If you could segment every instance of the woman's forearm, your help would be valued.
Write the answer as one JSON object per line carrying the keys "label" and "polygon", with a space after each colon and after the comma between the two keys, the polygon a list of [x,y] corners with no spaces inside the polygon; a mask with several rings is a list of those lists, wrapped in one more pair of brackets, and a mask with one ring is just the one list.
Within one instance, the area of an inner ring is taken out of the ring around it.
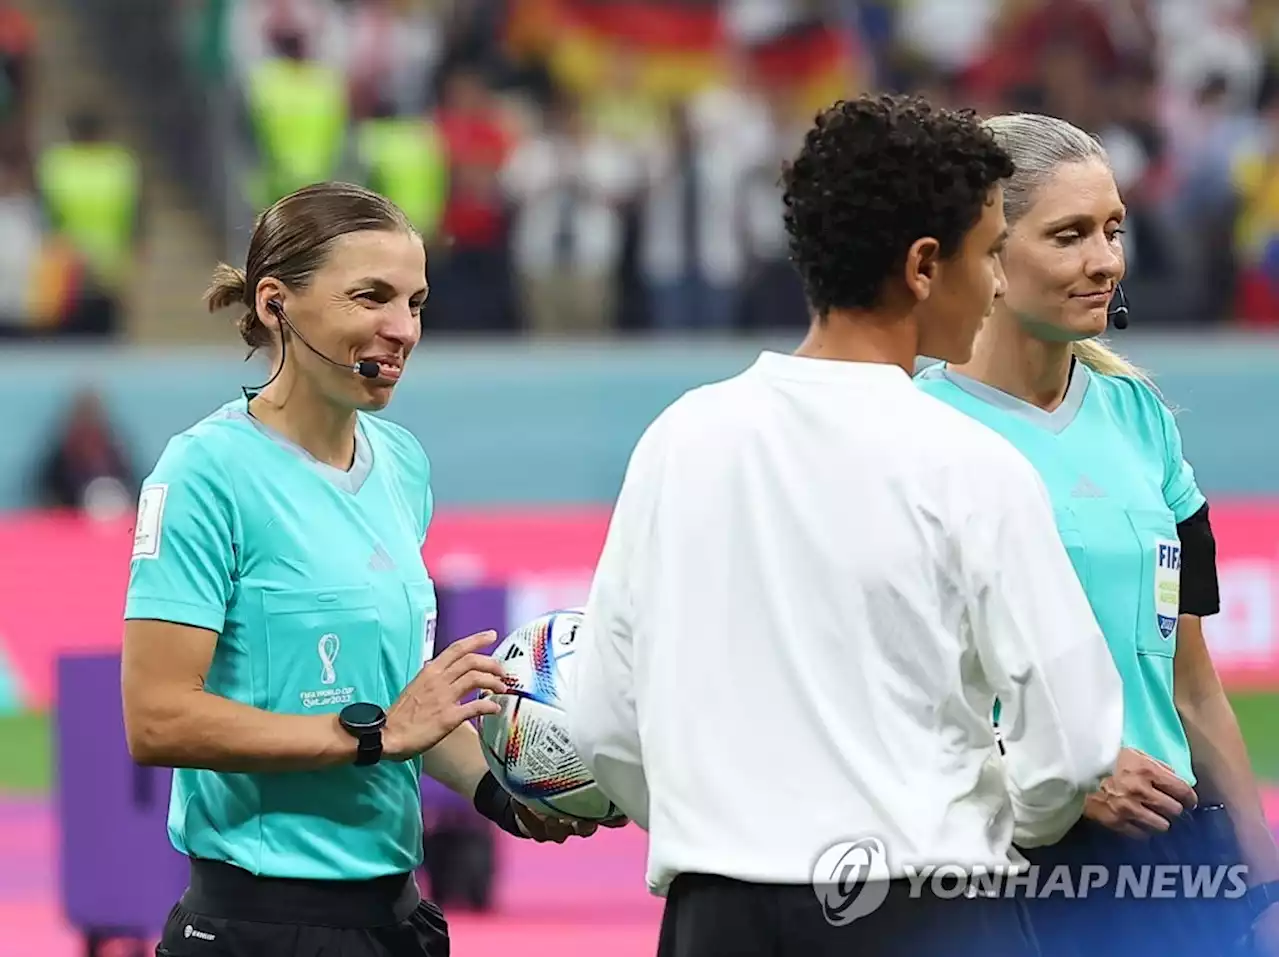
{"label": "woman's forearm", "polygon": [[125,721],[129,752],[139,764],[183,768],[207,769],[232,773],[306,771],[353,763],[356,755],[356,740],[341,728],[336,714],[296,715],[272,713],[198,689],[167,695],[150,695],[144,705],[126,708]]}
{"label": "woman's forearm", "polygon": [[1214,665],[1205,639],[1201,617],[1183,614],[1178,621],[1178,643],[1174,661],[1175,703],[1186,733],[1197,778],[1197,791],[1202,803],[1216,801],[1225,805],[1252,884],[1264,883],[1276,879],[1278,869],[1276,847],[1266,823],[1259,791],[1239,726]]}
{"label": "woman's forearm", "polygon": [[1226,806],[1246,865],[1249,869],[1249,884],[1255,884],[1278,879],[1277,849],[1266,823],[1261,797],[1237,720],[1225,694],[1221,690],[1179,708],[1190,746],[1198,782],[1197,789],[1202,799],[1219,800]]}
{"label": "woman's forearm", "polygon": [[477,786],[489,769],[482,752],[478,733],[469,722],[465,722],[423,754],[423,773],[448,787],[456,793],[470,800],[474,798]]}

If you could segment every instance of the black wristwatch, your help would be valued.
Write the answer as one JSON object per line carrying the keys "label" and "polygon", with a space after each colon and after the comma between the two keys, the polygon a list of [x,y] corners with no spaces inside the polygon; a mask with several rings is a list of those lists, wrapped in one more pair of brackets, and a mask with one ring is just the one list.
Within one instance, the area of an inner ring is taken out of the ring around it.
{"label": "black wristwatch", "polygon": [[386,723],[387,717],[383,708],[373,703],[357,702],[344,707],[339,714],[339,720],[342,727],[346,732],[356,738],[358,743],[355,764],[359,766],[368,766],[378,763],[382,755],[382,730]]}

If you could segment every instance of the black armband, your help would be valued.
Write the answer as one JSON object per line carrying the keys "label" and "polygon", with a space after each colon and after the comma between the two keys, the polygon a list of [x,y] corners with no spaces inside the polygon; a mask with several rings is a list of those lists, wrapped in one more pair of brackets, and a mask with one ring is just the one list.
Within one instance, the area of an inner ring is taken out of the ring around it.
{"label": "black armband", "polygon": [[1217,614],[1220,609],[1219,585],[1216,564],[1216,545],[1209,519],[1209,507],[1207,503],[1195,513],[1176,527],[1181,547],[1180,600],[1179,612],[1183,614],[1205,617]]}
{"label": "black armband", "polygon": [[509,834],[523,838],[529,837],[521,830],[511,797],[502,787],[492,772],[487,772],[478,785],[473,800],[474,807],[479,813],[493,822]]}

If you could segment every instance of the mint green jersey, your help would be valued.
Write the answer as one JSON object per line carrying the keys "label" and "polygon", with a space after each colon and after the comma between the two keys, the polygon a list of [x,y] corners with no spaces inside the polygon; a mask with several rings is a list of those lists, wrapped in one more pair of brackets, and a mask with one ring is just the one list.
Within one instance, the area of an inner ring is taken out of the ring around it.
{"label": "mint green jersey", "polygon": [[1147,385],[1133,378],[1098,375],[1076,361],[1064,402],[1050,413],[937,364],[917,374],[918,387],[999,432],[1036,467],[1051,495],[1057,528],[1107,641],[1124,686],[1124,744],[1165,762],[1184,780],[1194,785],[1190,749],[1173,697],[1173,663],[1177,642],[1181,552],[1177,527],[1206,503],[1183,456],[1181,437],[1171,412]]}
{"label": "mint green jersey", "polygon": [[[169,621],[212,631],[219,636],[205,686],[208,692],[264,710],[285,714],[334,715],[348,703],[366,701],[389,707],[432,652],[437,598],[420,553],[433,508],[427,457],[414,437],[396,424],[360,414],[354,466],[345,472],[324,464],[250,416],[240,398],[170,440],[141,492],[125,618]],[[174,772],[168,826],[171,843],[183,854],[231,863],[260,876],[358,880],[414,870],[422,859],[421,760],[291,773],[235,773],[182,769]]]}

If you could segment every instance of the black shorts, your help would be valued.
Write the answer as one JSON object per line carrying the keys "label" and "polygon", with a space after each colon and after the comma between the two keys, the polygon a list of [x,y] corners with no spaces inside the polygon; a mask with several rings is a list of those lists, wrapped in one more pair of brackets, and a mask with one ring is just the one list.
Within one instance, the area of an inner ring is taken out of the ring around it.
{"label": "black shorts", "polygon": [[229,864],[193,860],[191,883],[180,902],[171,910],[156,951],[157,957],[450,957],[447,925],[439,908],[421,898],[411,873],[359,883],[259,878]]}
{"label": "black shorts", "polygon": [[1019,900],[929,896],[927,891],[912,897],[908,881],[890,881],[882,903],[871,912],[839,927],[828,922],[813,886],[750,883],[702,874],[680,874],[669,888],[660,934],[658,957],[944,957],[1038,957]]}
{"label": "black shorts", "polygon": [[[1128,954],[1148,953],[1162,957],[1236,957],[1254,919],[1250,900],[1241,895],[1246,874],[1239,867],[1240,858],[1227,813],[1218,805],[1183,814],[1166,833],[1140,839],[1130,838],[1082,818],[1058,844],[1021,852],[1036,866],[1042,891],[1027,898],[1027,912],[1043,957],[1097,957],[1103,953]],[[1102,880],[1100,868],[1107,869],[1106,883],[1090,887]],[[1123,885],[1118,875],[1126,872],[1128,879]],[[1162,885],[1158,883],[1160,873],[1168,875]],[[1091,879],[1083,868],[1095,868]],[[1067,880],[1053,878],[1054,869]],[[1052,894],[1042,889],[1053,883]]]}

